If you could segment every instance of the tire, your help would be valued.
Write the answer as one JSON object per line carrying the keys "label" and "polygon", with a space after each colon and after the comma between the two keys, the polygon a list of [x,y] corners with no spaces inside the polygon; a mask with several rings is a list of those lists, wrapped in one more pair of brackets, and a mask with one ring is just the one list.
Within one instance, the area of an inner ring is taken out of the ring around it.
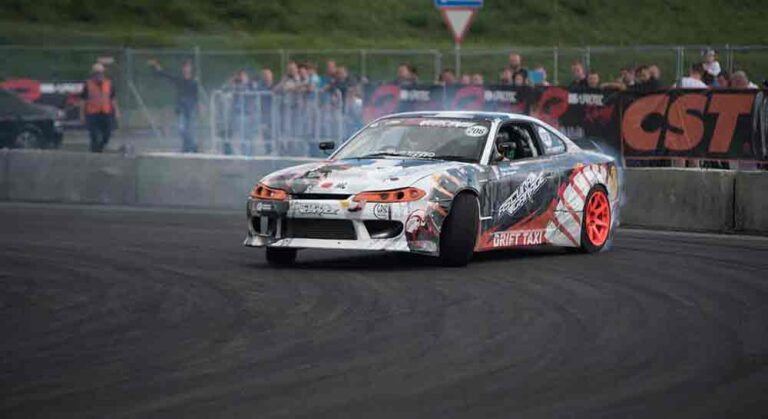
{"label": "tire", "polygon": [[606,189],[601,186],[596,186],[591,189],[585,201],[582,217],[582,222],[580,244],[580,251],[587,253],[593,253],[598,252],[604,248],[611,240],[613,233],[612,229],[613,223],[610,203]]}
{"label": "tire", "polygon": [[476,242],[479,219],[479,206],[477,198],[469,193],[460,193],[454,200],[449,213],[443,223],[440,237],[439,262],[442,266],[457,267],[466,266],[472,258]]}
{"label": "tire", "polygon": [[41,148],[43,143],[42,139],[42,135],[40,131],[35,127],[31,126],[25,126],[18,132],[14,138],[14,148],[23,149],[32,149]]}
{"label": "tire", "polygon": [[278,248],[266,247],[266,259],[269,264],[273,266],[285,266],[293,264],[295,262],[297,255],[297,249],[285,248]]}

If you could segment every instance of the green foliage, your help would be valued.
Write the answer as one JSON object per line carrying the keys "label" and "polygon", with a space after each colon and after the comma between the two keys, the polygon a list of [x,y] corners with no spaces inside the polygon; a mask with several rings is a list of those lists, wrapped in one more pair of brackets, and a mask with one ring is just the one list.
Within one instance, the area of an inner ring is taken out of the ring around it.
{"label": "green foliage", "polygon": [[[450,36],[431,0],[325,0],[112,0],[3,0],[0,4],[0,42],[46,43],[51,32],[57,33],[56,42],[77,43],[89,42],[108,43],[118,42],[144,46],[197,43],[202,45],[270,48],[335,47],[450,47]],[[716,0],[646,0],[642,2],[607,0],[488,0],[476,19],[467,40],[467,47],[499,47],[517,45],[543,46],[560,45],[711,44],[768,44],[768,31],[763,30],[768,13],[763,0],[733,0],[727,3]]]}

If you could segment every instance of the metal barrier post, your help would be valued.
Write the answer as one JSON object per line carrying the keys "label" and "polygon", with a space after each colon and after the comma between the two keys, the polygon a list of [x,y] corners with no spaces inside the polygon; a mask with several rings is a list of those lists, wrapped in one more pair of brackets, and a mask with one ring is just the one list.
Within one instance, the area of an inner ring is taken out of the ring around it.
{"label": "metal barrier post", "polygon": [[553,72],[554,72],[553,76],[553,80],[552,84],[557,85],[559,82],[559,47],[555,46],[553,50],[553,59],[554,67]]}
{"label": "metal barrier post", "polygon": [[367,77],[367,63],[366,50],[361,48],[360,53],[360,68],[361,78],[366,79]]}

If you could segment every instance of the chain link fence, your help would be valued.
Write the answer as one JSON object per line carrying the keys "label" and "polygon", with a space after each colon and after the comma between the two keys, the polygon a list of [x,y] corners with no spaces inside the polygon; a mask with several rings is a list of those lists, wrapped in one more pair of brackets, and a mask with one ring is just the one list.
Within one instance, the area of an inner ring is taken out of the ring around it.
{"label": "chain link fence", "polygon": [[[664,84],[670,85],[686,74],[688,66],[701,60],[704,49],[713,48],[717,51],[722,68],[727,71],[745,70],[751,79],[758,84],[768,77],[768,46],[700,45],[668,46],[548,47],[527,47],[496,49],[434,50],[379,49],[273,50],[205,50],[197,48],[140,49],[115,47],[68,47],[46,48],[22,46],[0,46],[0,80],[29,79],[44,81],[78,81],[87,77],[92,64],[97,61],[107,64],[109,75],[115,82],[122,114],[121,133],[148,149],[178,150],[180,142],[177,138],[175,122],[176,88],[166,79],[159,77],[148,64],[148,60],[157,60],[167,72],[179,74],[182,62],[193,62],[200,87],[200,111],[195,131],[204,151],[226,152],[217,127],[224,119],[214,113],[228,109],[222,103],[227,98],[226,87],[238,71],[244,70],[256,80],[264,69],[272,70],[277,84],[291,61],[313,64],[321,76],[325,73],[325,62],[330,59],[347,68],[353,80],[374,82],[395,80],[398,66],[404,62],[415,67],[422,84],[437,80],[442,69],[450,68],[459,74],[481,74],[487,84],[496,82],[511,53],[521,54],[525,68],[545,70],[549,83],[566,86],[571,80],[570,67],[575,60],[600,74],[603,82],[618,79],[620,67],[655,64],[660,67]],[[327,92],[308,99],[302,97],[302,113],[295,112],[295,100],[283,95],[273,95],[266,106],[267,96],[258,96],[263,110],[257,113],[262,120],[273,118],[264,112],[290,115],[271,125],[268,134],[274,137],[298,138],[293,130],[312,131],[312,141],[328,138],[337,139],[345,134],[346,119],[346,103],[333,107]],[[289,153],[299,150],[294,145],[269,149],[270,153]],[[253,149],[244,154],[266,153]],[[312,118],[311,122],[298,121],[305,118]],[[256,133],[267,135],[259,128]]]}

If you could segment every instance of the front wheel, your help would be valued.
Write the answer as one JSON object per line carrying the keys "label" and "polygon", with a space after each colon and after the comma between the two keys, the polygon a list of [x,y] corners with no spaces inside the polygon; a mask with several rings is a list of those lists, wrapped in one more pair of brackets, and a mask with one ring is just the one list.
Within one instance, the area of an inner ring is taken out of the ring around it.
{"label": "front wheel", "polygon": [[36,127],[32,126],[24,126],[22,130],[17,133],[14,139],[14,147],[21,149],[34,149],[42,147],[42,136],[40,132]]}
{"label": "front wheel", "polygon": [[441,227],[439,263],[444,266],[457,267],[466,266],[472,258],[477,237],[479,217],[479,204],[474,195],[467,193],[462,193],[455,198],[449,213]]}
{"label": "front wheel", "polygon": [[611,237],[612,231],[612,217],[609,199],[606,190],[601,186],[597,186],[591,190],[586,199],[583,214],[581,234],[581,250],[587,253],[592,253],[600,251],[607,244]]}
{"label": "front wheel", "polygon": [[296,261],[297,253],[297,249],[285,248],[278,248],[266,247],[266,259],[269,264],[273,266],[286,266],[291,264]]}

